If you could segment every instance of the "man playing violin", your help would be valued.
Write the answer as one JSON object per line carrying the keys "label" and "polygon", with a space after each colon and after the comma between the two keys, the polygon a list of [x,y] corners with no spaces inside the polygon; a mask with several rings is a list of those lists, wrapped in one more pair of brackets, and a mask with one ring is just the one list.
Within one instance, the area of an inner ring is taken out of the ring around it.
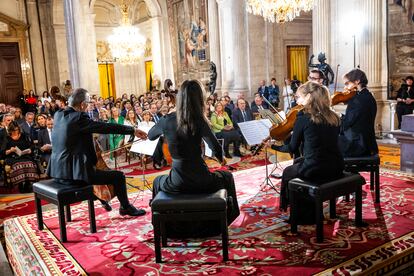
{"label": "man playing violin", "polygon": [[353,157],[374,155],[378,153],[378,148],[375,136],[375,120],[377,109],[375,98],[373,96],[367,88],[368,81],[365,73],[359,69],[354,69],[343,76],[345,87],[345,89],[350,90],[356,88],[357,90],[356,94],[347,102],[347,106],[345,114],[342,118],[341,123],[341,130],[339,138],[339,147],[344,157]]}
{"label": "man playing violin", "polygon": [[125,176],[121,171],[107,171],[96,169],[97,159],[92,134],[94,133],[109,134],[126,134],[133,135],[146,140],[146,133],[134,128],[130,126],[94,121],[88,115],[85,111],[90,101],[89,91],[79,88],[74,91],[69,100],[69,106],[56,112],[54,118],[55,123],[52,135],[53,149],[47,170],[47,174],[60,183],[68,185],[72,184],[85,185],[113,185],[115,194],[117,196],[121,206],[119,211],[120,215],[140,216],[145,214],[144,210],[136,208],[130,204],[127,195]]}

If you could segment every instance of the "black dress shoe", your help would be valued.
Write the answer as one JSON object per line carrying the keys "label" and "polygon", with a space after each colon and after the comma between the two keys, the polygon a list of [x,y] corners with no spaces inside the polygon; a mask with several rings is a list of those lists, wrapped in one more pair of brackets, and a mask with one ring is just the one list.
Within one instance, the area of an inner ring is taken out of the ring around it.
{"label": "black dress shoe", "polygon": [[100,200],[99,201],[101,202],[102,206],[105,210],[109,212],[110,210],[111,212],[112,208],[108,201]]}
{"label": "black dress shoe", "polygon": [[137,208],[131,205],[128,206],[128,207],[124,209],[125,208],[120,207],[119,212],[120,215],[123,216],[127,215],[132,216],[141,216],[146,214],[145,210],[141,209],[137,209]]}

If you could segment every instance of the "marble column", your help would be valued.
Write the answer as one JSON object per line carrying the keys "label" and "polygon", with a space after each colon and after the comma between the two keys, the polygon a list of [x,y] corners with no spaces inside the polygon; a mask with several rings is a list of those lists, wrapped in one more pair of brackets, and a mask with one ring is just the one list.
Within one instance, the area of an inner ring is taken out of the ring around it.
{"label": "marble column", "polygon": [[39,19],[36,1],[34,0],[28,0],[27,3],[28,23],[30,26],[29,30],[30,36],[30,40],[32,60],[32,65],[35,82],[35,88],[36,92],[40,95],[44,90],[48,90],[46,72],[45,63],[42,45],[42,40],[39,22]]}
{"label": "marble column", "polygon": [[209,38],[210,60],[215,63],[217,70],[216,91],[220,93],[221,87],[221,67],[220,46],[219,23],[218,10],[218,6],[216,1],[211,1],[208,5],[209,32]]}
{"label": "marble column", "polygon": [[94,15],[90,11],[88,1],[80,0],[64,0],[64,6],[67,40],[68,54],[70,75],[73,88],[81,87],[86,89],[93,94],[98,94],[99,90],[98,65],[96,59],[96,41],[94,23]]}
{"label": "marble column", "polygon": [[162,17],[160,16],[156,16],[158,17],[151,18],[152,37],[151,38],[152,50],[153,56],[152,54],[153,66],[153,72],[154,76],[152,77],[158,78],[161,82],[161,86],[163,86],[163,84],[165,77],[163,66],[161,50],[162,43],[163,43],[161,39],[162,23]]}
{"label": "marble column", "polygon": [[236,98],[236,94],[241,93],[247,94],[248,89],[247,80],[247,59],[248,61],[247,41],[246,32],[247,34],[246,21],[247,14],[244,1],[242,2],[235,0],[217,0],[219,13],[220,48],[221,58],[222,84],[222,92],[229,92],[231,97]]}
{"label": "marble column", "polygon": [[330,4],[331,0],[314,0],[314,6],[312,12],[312,48],[313,46],[312,52],[316,57],[321,52],[325,52],[327,59],[331,58],[330,43],[330,33],[331,19],[330,12],[331,6]]}
{"label": "marble column", "polygon": [[74,5],[78,2],[76,0],[74,4],[72,0],[64,0],[64,13],[66,34],[67,48],[68,54],[69,74],[72,85],[72,87],[80,87],[80,82],[79,71],[76,69],[79,68],[77,56],[78,56],[78,51],[76,42],[75,25],[75,9]]}

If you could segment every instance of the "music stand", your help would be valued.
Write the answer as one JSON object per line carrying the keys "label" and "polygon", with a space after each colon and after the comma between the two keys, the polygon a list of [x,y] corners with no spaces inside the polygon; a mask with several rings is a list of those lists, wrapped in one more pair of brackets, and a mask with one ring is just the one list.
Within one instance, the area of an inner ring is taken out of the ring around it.
{"label": "music stand", "polygon": [[[271,121],[268,119],[263,119],[259,120],[255,120],[244,122],[237,123],[240,128],[241,132],[245,139],[247,143],[251,146],[261,144],[263,140],[269,137],[269,130],[272,125]],[[266,177],[262,185],[261,185],[261,190],[264,190],[263,184],[265,184],[276,191],[275,186],[271,180],[268,168],[268,151],[266,147],[265,152],[265,159]],[[274,170],[273,168],[272,174]]]}

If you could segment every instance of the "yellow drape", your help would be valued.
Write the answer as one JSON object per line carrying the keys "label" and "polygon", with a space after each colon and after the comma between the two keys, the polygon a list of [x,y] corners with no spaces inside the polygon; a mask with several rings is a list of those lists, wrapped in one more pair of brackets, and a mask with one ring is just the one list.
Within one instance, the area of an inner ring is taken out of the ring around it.
{"label": "yellow drape", "polygon": [[146,61],[145,64],[146,83],[146,90],[149,91],[150,91],[150,82],[152,81],[152,77],[153,67],[152,61]]}
{"label": "yellow drape", "polygon": [[307,81],[308,70],[307,66],[308,62],[307,57],[307,53],[308,47],[306,46],[288,46],[289,70],[289,77],[291,80],[295,76],[303,83]]}
{"label": "yellow drape", "polygon": [[[114,70],[114,65],[112,64],[98,64],[99,75],[101,96],[105,99],[111,96],[115,97],[116,99],[115,79]],[[109,80],[109,86],[108,83],[108,78]]]}

